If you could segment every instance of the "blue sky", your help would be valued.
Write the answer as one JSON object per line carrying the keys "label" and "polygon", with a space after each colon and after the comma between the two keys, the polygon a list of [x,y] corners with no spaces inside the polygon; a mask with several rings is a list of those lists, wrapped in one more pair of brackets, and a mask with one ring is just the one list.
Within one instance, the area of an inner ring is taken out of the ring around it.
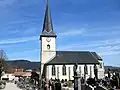
{"label": "blue sky", "polygon": [[[57,40],[57,50],[64,50],[91,51],[95,51],[104,58],[105,65],[109,65],[120,66],[120,12],[120,0],[49,0],[52,17],[54,26],[54,30],[57,34],[58,35]],[[39,61],[40,59],[40,44],[39,37],[42,30],[43,21],[44,17],[45,5],[45,0],[0,0],[0,31],[1,29],[0,38],[0,49],[3,49],[6,53],[9,59],[9,60],[20,59],[25,59],[33,61]]]}

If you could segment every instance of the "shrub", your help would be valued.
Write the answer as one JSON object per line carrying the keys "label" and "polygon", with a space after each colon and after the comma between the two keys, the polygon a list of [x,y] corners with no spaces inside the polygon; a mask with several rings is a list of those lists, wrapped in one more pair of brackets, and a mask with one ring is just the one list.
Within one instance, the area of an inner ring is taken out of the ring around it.
{"label": "shrub", "polygon": [[68,81],[67,84],[68,87],[72,88],[73,86],[72,81]]}

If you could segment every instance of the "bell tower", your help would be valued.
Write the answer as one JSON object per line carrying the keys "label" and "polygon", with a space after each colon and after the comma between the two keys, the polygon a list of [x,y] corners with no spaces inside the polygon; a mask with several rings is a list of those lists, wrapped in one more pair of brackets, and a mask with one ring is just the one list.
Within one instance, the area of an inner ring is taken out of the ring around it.
{"label": "bell tower", "polygon": [[41,44],[41,75],[43,72],[44,64],[45,64],[50,61],[50,60],[56,56],[56,38],[57,36],[53,30],[53,27],[51,15],[50,11],[49,6],[48,0],[46,2],[46,9],[44,19],[43,27],[42,32],[40,36]]}

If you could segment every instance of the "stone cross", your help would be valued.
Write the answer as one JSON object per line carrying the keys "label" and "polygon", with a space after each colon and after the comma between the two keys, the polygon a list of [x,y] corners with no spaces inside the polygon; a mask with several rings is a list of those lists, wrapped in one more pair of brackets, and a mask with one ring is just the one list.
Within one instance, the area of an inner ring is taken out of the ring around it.
{"label": "stone cross", "polygon": [[74,67],[74,77],[73,75],[74,79],[74,90],[81,90],[81,81],[80,76],[78,76],[77,70],[78,64],[75,64]]}
{"label": "stone cross", "polygon": [[90,66],[90,78],[92,78],[92,66]]}
{"label": "stone cross", "polygon": [[81,81],[80,76],[73,76],[74,78],[74,90],[81,90]]}
{"label": "stone cross", "polygon": [[98,80],[98,70],[96,64],[94,66],[94,71],[95,79]]}
{"label": "stone cross", "polygon": [[75,76],[79,75],[77,74],[77,70],[78,64],[76,63],[73,68],[74,68],[74,76]]}
{"label": "stone cross", "polygon": [[85,63],[84,70],[84,81],[86,85],[86,74],[88,74],[87,65]]}
{"label": "stone cross", "polygon": [[81,73],[81,66],[79,66],[79,72],[80,78],[82,76]]}

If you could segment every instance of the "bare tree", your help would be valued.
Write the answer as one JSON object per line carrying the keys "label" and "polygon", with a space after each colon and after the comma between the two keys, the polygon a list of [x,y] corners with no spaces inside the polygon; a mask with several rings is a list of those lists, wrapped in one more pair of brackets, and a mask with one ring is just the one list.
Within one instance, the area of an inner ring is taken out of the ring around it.
{"label": "bare tree", "polygon": [[5,62],[7,60],[8,60],[6,53],[5,54],[4,50],[0,50],[0,78],[1,80],[2,72],[7,70],[8,66]]}

